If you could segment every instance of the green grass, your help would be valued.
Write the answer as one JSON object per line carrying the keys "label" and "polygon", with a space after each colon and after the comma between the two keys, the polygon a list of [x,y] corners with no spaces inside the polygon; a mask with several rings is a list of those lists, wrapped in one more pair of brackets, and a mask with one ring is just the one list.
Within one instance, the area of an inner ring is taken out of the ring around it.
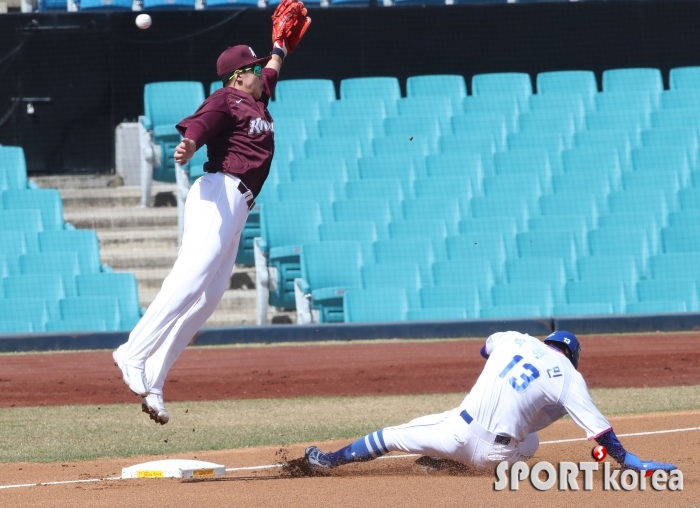
{"label": "green grass", "polygon": [[[193,451],[226,449],[357,437],[376,429],[405,422],[417,416],[444,411],[458,406],[465,394],[442,394],[437,395],[339,397],[247,400],[207,402],[168,403],[172,421],[164,426],[155,425],[140,410],[140,404],[120,404],[100,406],[69,406],[0,409],[0,462],[32,461],[43,462],[175,453]],[[608,416],[654,412],[700,409],[700,386],[635,389],[605,389],[591,390],[591,394],[602,412]]]}

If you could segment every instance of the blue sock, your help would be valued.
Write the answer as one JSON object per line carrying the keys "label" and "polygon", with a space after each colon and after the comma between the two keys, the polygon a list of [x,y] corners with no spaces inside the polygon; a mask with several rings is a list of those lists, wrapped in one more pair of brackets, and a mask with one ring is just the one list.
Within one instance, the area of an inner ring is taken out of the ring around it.
{"label": "blue sock", "polygon": [[384,443],[383,436],[383,430],[379,430],[366,436],[335,452],[325,454],[328,459],[334,467],[353,462],[368,461],[379,457],[389,452]]}

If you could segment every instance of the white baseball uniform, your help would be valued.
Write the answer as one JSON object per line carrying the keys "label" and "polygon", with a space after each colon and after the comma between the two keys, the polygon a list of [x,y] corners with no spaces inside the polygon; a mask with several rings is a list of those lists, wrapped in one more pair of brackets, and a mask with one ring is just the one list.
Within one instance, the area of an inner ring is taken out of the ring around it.
{"label": "white baseball uniform", "polygon": [[400,451],[450,459],[480,467],[491,467],[504,460],[512,463],[532,457],[540,443],[536,433],[568,413],[576,423],[585,430],[589,439],[594,439],[612,428],[597,408],[589,395],[584,379],[564,355],[535,338],[525,334],[511,331],[493,334],[486,340],[486,351],[489,356],[483,371],[471,391],[457,408],[445,413],[420,417],[406,424],[387,428],[369,435],[369,450],[377,450],[379,456],[386,451]]}

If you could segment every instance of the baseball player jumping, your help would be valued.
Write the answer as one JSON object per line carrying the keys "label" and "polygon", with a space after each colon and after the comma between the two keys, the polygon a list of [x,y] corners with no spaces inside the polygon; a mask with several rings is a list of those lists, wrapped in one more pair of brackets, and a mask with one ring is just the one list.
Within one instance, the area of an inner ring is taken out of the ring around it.
{"label": "baseball player jumping", "polygon": [[225,86],[208,97],[193,115],[181,121],[176,127],[184,139],[176,148],[174,158],[181,165],[185,165],[199,148],[206,144],[208,160],[203,167],[207,174],[192,184],[185,206],[184,232],[177,260],[157,296],[131,334],[128,341],[113,353],[115,364],[121,369],[123,380],[133,392],[142,397],[142,407],[157,423],[164,424],[170,420],[163,401],[163,387],[168,371],[198,330],[213,313],[229,284],[241,234],[250,210],[268,175],[274,151],[274,134],[272,118],[266,107],[275,88],[284,57],[295,49],[311,22],[303,3],[296,0],[283,0],[273,14],[273,50],[270,56],[258,58],[250,47],[243,45],[233,46],[224,51],[217,60],[217,74]]}
{"label": "baseball player jumping", "polygon": [[581,347],[575,335],[564,331],[553,332],[543,342],[528,335],[510,331],[490,335],[480,353],[488,360],[475,385],[458,408],[439,414],[420,417],[405,424],[376,431],[335,452],[325,453],[315,446],[307,448],[305,457],[313,470],[333,468],[347,463],[371,460],[393,451],[421,454],[436,458],[449,459],[479,468],[493,468],[503,460],[511,464],[533,457],[539,445],[538,431],[545,428],[566,414],[585,430],[588,436],[607,448],[608,454],[625,468],[637,470],[674,470],[676,465],[643,460],[624,448],[616,436],[610,424],[597,408],[589,395],[585,381],[577,370]]}

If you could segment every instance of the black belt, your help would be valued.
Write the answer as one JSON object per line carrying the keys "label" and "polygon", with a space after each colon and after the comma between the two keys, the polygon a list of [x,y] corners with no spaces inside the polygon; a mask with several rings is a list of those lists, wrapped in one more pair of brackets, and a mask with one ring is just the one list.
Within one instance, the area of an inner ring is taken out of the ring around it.
{"label": "black belt", "polygon": [[247,192],[250,195],[246,197],[247,207],[248,205],[248,211],[251,211],[255,206],[255,202],[252,191],[251,191],[244,185],[242,181],[239,181],[238,188],[239,192],[245,197]]}
{"label": "black belt", "polygon": [[[500,435],[496,435],[494,443],[506,445],[510,444],[511,440],[511,437],[507,436]],[[465,409],[460,414],[461,418],[468,424],[472,423],[473,419]]]}

